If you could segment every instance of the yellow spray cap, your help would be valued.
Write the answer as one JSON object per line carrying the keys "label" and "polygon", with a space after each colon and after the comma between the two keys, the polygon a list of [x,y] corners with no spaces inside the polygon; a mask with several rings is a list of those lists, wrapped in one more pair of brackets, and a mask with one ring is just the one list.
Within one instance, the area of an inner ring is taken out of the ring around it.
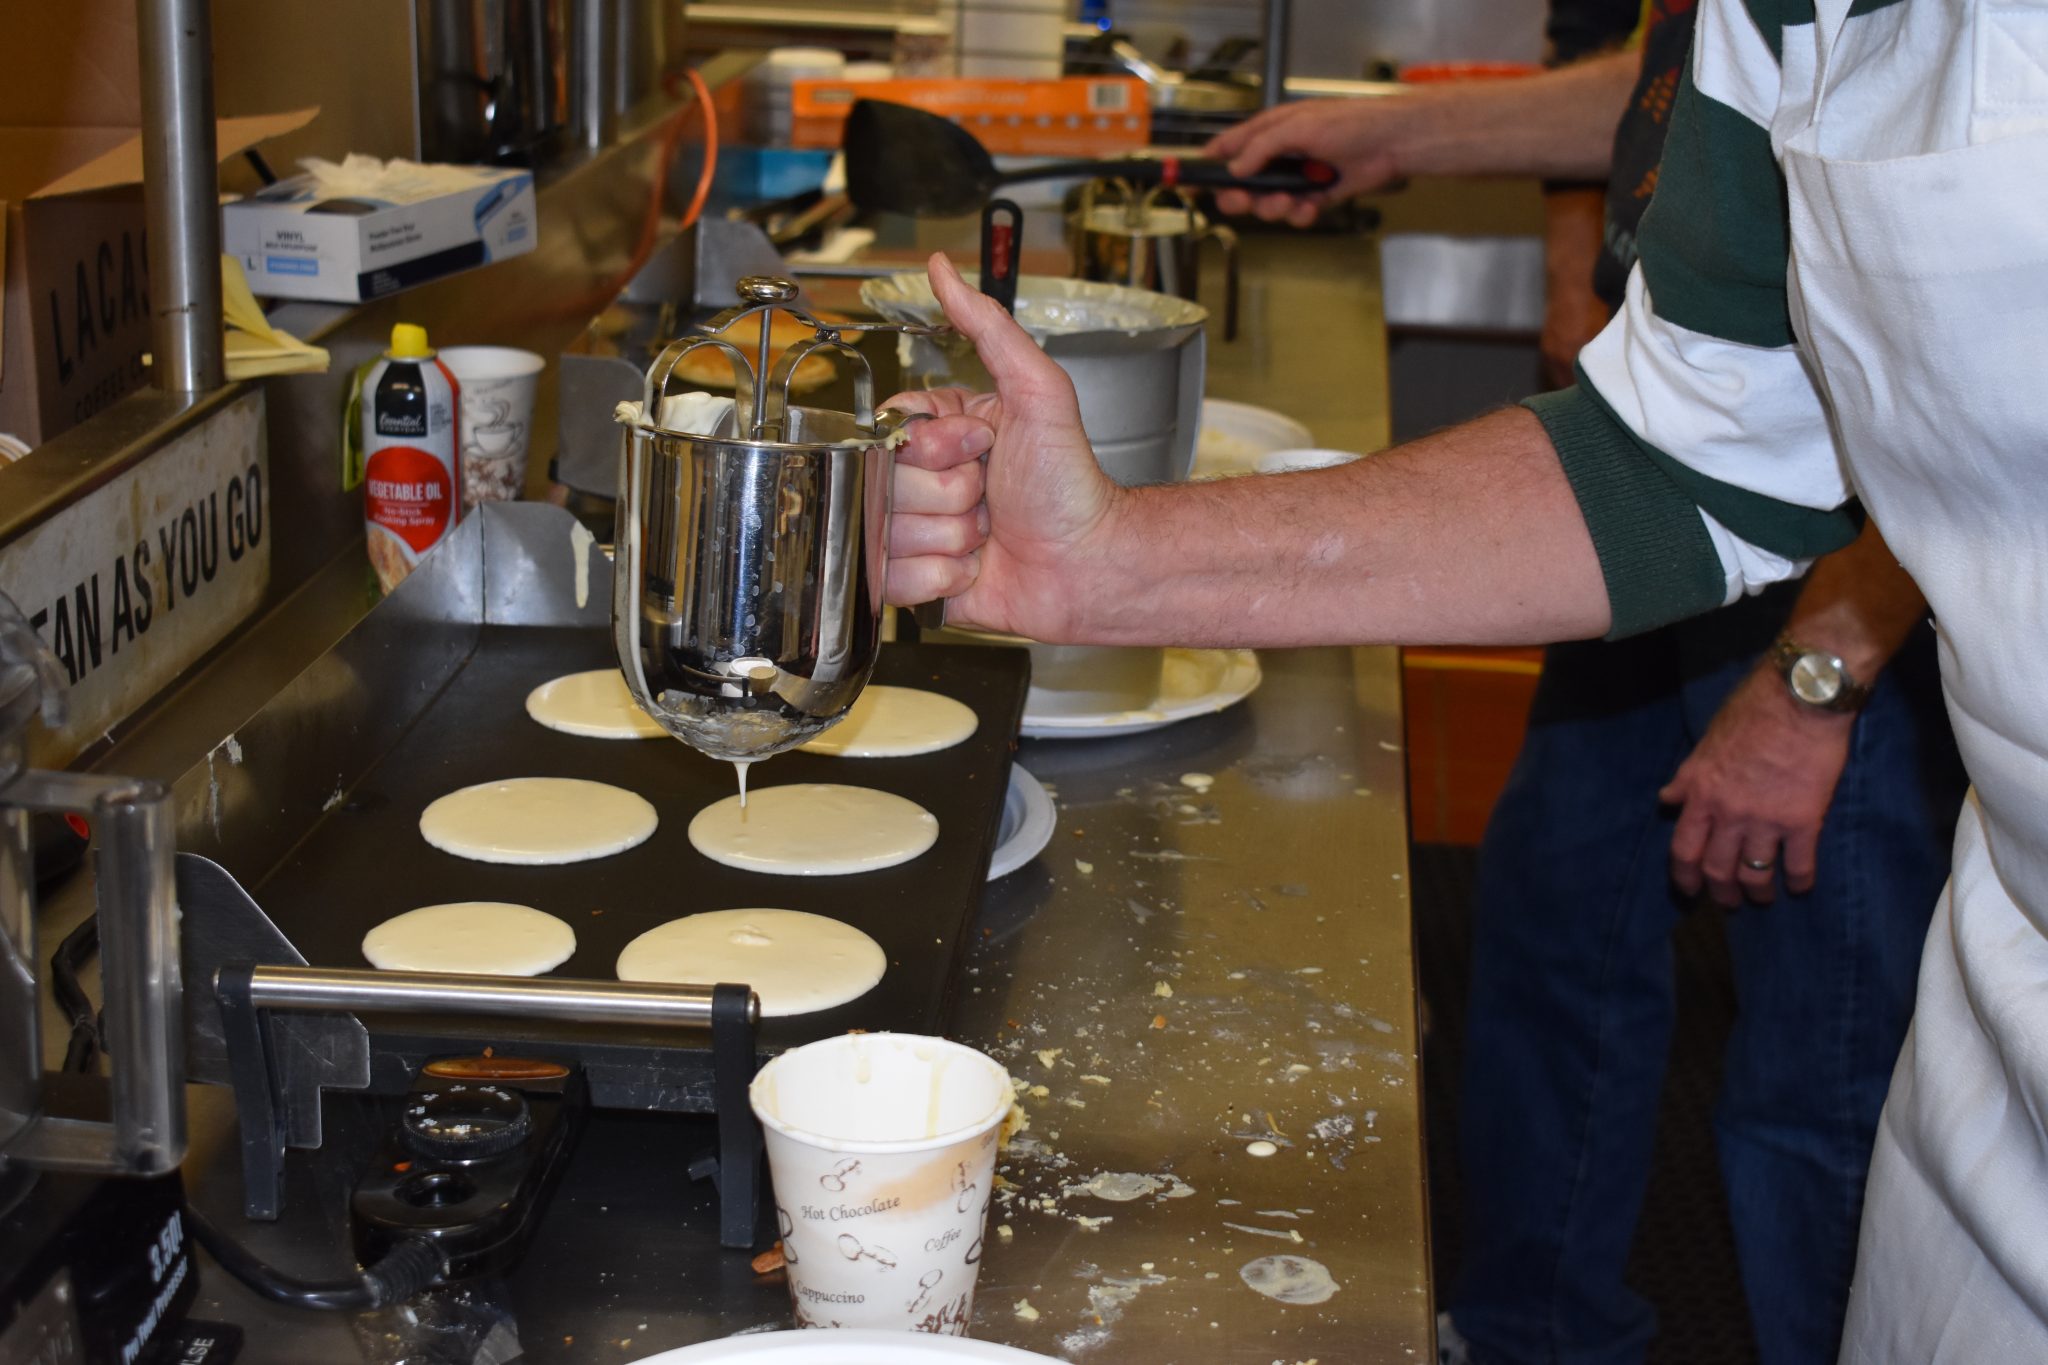
{"label": "yellow spray cap", "polygon": [[425,328],[415,324],[400,323],[393,327],[389,354],[395,359],[423,359],[433,355]]}

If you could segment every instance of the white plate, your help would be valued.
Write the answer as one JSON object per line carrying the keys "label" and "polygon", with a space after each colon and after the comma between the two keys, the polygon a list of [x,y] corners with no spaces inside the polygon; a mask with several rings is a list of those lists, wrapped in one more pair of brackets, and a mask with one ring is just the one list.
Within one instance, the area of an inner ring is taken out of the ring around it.
{"label": "white plate", "polygon": [[1250,650],[1166,649],[1161,691],[1152,706],[1136,710],[1090,714],[1034,715],[1028,701],[1020,732],[1024,737],[1047,739],[1095,739],[1138,734],[1228,708],[1253,694],[1263,678],[1256,654]]}
{"label": "white plate", "polygon": [[746,1361],[756,1365],[951,1365],[1038,1365],[1056,1359],[995,1343],[921,1333],[858,1329],[834,1330],[790,1330],[746,1335],[680,1348],[642,1359],[637,1365],[713,1365],[718,1362]]}
{"label": "white plate", "polygon": [[992,881],[1007,875],[1035,858],[1051,840],[1057,821],[1054,803],[1045,788],[1022,766],[1012,763],[998,834],[999,843],[992,856],[987,879]]}
{"label": "white plate", "polygon": [[1281,450],[1313,447],[1316,443],[1310,430],[1300,422],[1270,409],[1233,401],[1209,398],[1203,400],[1197,450],[1192,476],[1197,479],[1255,473],[1259,456]]}

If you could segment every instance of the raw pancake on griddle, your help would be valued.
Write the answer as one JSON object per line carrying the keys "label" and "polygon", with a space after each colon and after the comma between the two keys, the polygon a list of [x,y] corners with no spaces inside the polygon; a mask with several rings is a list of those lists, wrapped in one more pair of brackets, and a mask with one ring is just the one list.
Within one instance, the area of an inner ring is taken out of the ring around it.
{"label": "raw pancake on griddle", "polygon": [[576,940],[572,927],[563,920],[530,907],[502,902],[470,901],[427,906],[395,916],[373,927],[362,940],[362,954],[376,969],[389,970],[528,976],[539,975],[561,965],[575,952]]}
{"label": "raw pancake on griddle", "polygon": [[777,909],[736,909],[701,913],[671,921],[638,936],[621,953],[615,970],[622,981],[713,985],[723,982],[749,984],[759,996],[763,1016],[795,1015],[830,1008],[862,996],[880,981],[888,963],[883,950],[868,934],[839,921],[809,913]]}
{"label": "raw pancake on griddle", "polygon": [[573,735],[606,739],[637,739],[667,737],[667,732],[637,704],[618,669],[610,667],[560,676],[535,688],[525,700],[529,717],[545,727]]}
{"label": "raw pancake on griddle", "polygon": [[809,876],[842,875],[891,867],[918,857],[932,847],[938,836],[938,819],[916,803],[890,793],[839,784],[798,783],[754,791],[743,808],[738,797],[727,798],[702,809],[689,825],[690,843],[706,857],[731,867],[780,875]]}
{"label": "raw pancake on griddle", "polygon": [[979,722],[973,710],[952,698],[920,689],[871,684],[865,687],[846,717],[801,747],[804,751],[853,758],[907,757],[937,752],[961,743],[973,735]]}
{"label": "raw pancake on griddle", "polygon": [[420,833],[430,844],[452,854],[484,862],[529,865],[552,865],[605,857],[639,845],[653,833],[658,821],[654,807],[637,794],[603,783],[581,779],[534,777],[484,783],[461,789],[432,801],[420,816]]}

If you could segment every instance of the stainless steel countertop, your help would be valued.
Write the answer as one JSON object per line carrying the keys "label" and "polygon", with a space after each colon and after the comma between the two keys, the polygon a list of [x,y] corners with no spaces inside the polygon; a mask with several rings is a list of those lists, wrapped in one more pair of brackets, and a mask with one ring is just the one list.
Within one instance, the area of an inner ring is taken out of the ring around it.
{"label": "stainless steel countertop", "polygon": [[[1392,649],[1265,651],[1265,684],[1244,707],[1147,735],[1097,742],[1026,741],[1018,760],[1056,790],[1061,826],[1045,856],[990,892],[957,1037],[990,1050],[1033,1087],[1023,1101],[1032,1123],[1001,1168],[1011,1185],[992,1213],[1013,1231],[984,1262],[974,1334],[1074,1360],[1106,1358],[1121,1350],[1149,1362],[1390,1361],[1433,1359],[1398,660]],[[1386,441],[1385,358],[1372,247],[1357,238],[1248,237],[1242,340],[1211,347],[1211,394],[1284,409],[1332,447],[1371,451]],[[1273,1303],[1245,1286],[1240,1269],[1271,1255],[1309,1257],[1327,1268],[1339,1291],[1319,1307]],[[1082,1188],[1105,1172],[1159,1177],[1163,1188],[1128,1202],[1105,1201]],[[1266,1159],[1245,1150],[1261,1138],[1280,1147]]]}
{"label": "stainless steel countertop", "polygon": [[[1056,791],[1060,828],[1039,860],[989,889],[954,1035],[1001,1057],[1024,1083],[1031,1126],[1005,1160],[996,1236],[983,1267],[973,1335],[1075,1360],[1190,1362],[1412,1361],[1433,1359],[1398,663],[1392,649],[1267,652],[1264,686],[1242,706],[1145,735],[1089,742],[1025,741],[1019,761]],[[537,1361],[628,1360],[695,1340],[788,1322],[781,1277],[757,1281],[741,1257],[717,1251],[680,1169],[696,1119],[598,1114],[511,1290],[528,1358]],[[1212,348],[1210,391],[1300,416],[1326,445],[1371,450],[1386,440],[1385,354],[1372,245],[1354,237],[1248,237],[1242,340]],[[246,1362],[356,1360],[356,1338],[335,1318],[263,1306],[210,1266],[195,1315],[247,1324]],[[294,1153],[296,1223],[256,1230],[227,1215],[225,1225],[301,1275],[339,1270],[346,1178]],[[194,1107],[194,1197],[220,1217],[232,1210],[235,1161],[227,1107],[210,1094]],[[1241,1269],[1269,1255],[1312,1258],[1339,1286],[1321,1305],[1277,1303],[1246,1286]],[[1154,1177],[1158,1190],[1119,1203],[1078,1188],[1104,1173]],[[1263,1138],[1280,1150],[1261,1159],[1245,1148]]]}

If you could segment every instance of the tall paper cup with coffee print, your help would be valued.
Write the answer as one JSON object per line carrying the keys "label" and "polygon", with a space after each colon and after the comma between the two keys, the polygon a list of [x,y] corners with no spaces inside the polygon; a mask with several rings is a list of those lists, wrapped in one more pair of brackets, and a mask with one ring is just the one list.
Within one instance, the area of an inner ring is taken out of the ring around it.
{"label": "tall paper cup with coffee print", "polygon": [[518,500],[525,482],[538,383],[547,363],[542,356],[523,350],[497,346],[458,346],[443,348],[440,356],[461,386],[459,445],[463,467],[463,488],[466,511],[484,502]]}
{"label": "tall paper cup with coffee print", "polygon": [[767,1154],[795,1319],[802,1327],[893,1328],[962,1336],[971,1317],[975,1279],[982,1254],[1000,1129],[1013,1099],[1007,1071],[986,1055],[943,1039],[903,1034],[851,1034],[785,1051],[762,1069],[751,1086],[752,1107],[764,1126]]}

